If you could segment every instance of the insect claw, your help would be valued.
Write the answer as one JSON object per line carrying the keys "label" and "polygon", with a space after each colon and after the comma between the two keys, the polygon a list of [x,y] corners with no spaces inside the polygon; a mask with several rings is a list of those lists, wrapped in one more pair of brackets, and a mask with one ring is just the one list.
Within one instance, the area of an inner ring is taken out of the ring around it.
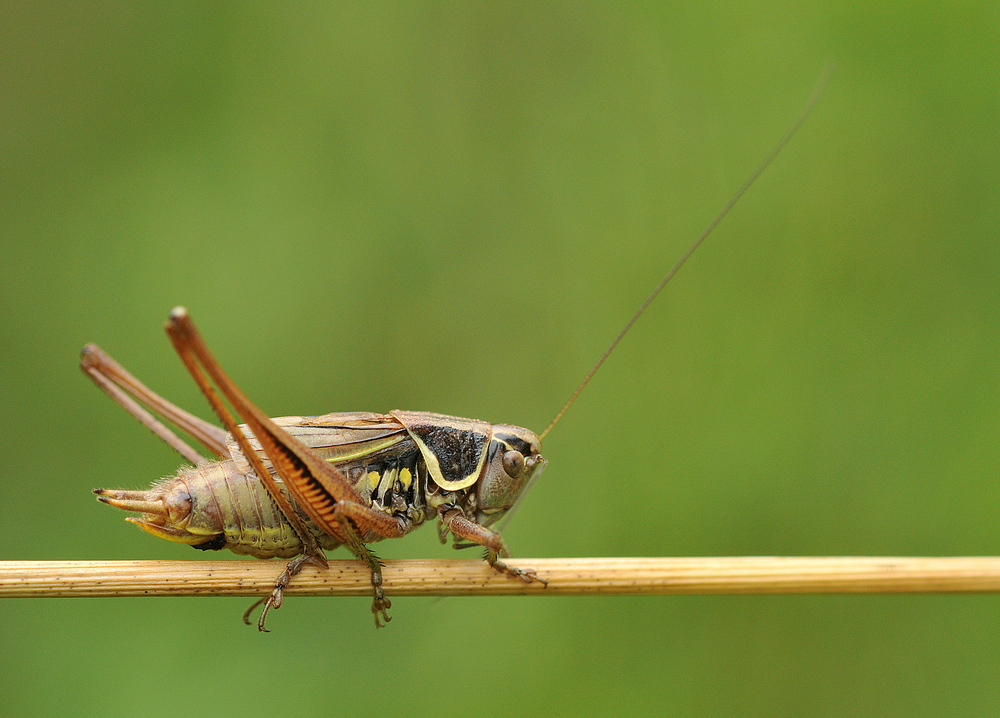
{"label": "insect claw", "polygon": [[504,570],[510,577],[519,579],[526,584],[530,584],[537,581],[547,587],[548,583],[547,580],[538,577],[534,569],[520,569],[508,567],[505,567]]}
{"label": "insect claw", "polygon": [[281,607],[283,596],[283,591],[281,586],[276,586],[270,595],[265,598],[257,599],[243,614],[242,619],[245,625],[252,625],[250,618],[254,610],[259,606],[263,604],[261,615],[257,623],[259,632],[271,632],[265,627],[266,617],[271,607],[276,609]]}
{"label": "insect claw", "polygon": [[279,608],[282,601],[282,592],[280,587],[275,587],[271,594],[265,598],[257,599],[243,614],[242,619],[245,625],[252,625],[250,618],[253,611],[263,603],[263,608],[258,623],[258,628],[259,632],[271,632],[265,626],[266,617],[270,607]]}
{"label": "insect claw", "polygon": [[518,573],[518,577],[522,579],[526,583],[539,582],[543,584],[543,586],[547,588],[549,581],[540,577],[536,573],[534,569],[517,569]]}
{"label": "insect claw", "polygon": [[258,631],[263,632],[270,632],[265,626],[267,613],[272,607],[276,609],[280,608],[283,602],[283,589],[288,586],[293,576],[297,575],[305,564],[312,564],[325,569],[328,565],[327,559],[321,551],[317,553],[304,553],[295,558],[287,564],[285,569],[279,576],[270,595],[265,598],[260,599],[244,612],[243,619],[247,625],[251,625],[249,619],[251,613],[257,606],[263,604],[263,608],[258,623]]}
{"label": "insect claw", "polygon": [[501,573],[505,574],[511,578],[517,578],[527,584],[535,582],[542,583],[544,587],[548,587],[548,580],[542,578],[537,575],[535,570],[530,568],[524,569],[511,567],[499,560],[493,552],[488,550],[485,558],[492,568]]}
{"label": "insect claw", "polygon": [[[269,609],[273,606],[275,609],[280,608],[283,598],[282,588],[277,585],[266,599],[261,599],[249,609],[246,615],[258,604],[263,603],[263,608],[258,623],[258,628],[259,632],[271,632],[265,626],[267,616]],[[246,624],[250,625],[248,620]]]}
{"label": "insect claw", "polygon": [[264,623],[267,613],[269,603],[265,603],[264,608],[262,612],[260,620],[258,622],[258,631],[267,633],[271,631],[265,627]]}
{"label": "insect claw", "polygon": [[376,628],[381,628],[383,625],[380,620],[380,615],[386,624],[392,620],[387,611],[391,606],[391,600],[386,597],[382,594],[381,589],[377,589],[376,594],[376,598],[373,600],[372,607]]}
{"label": "insect claw", "polygon": [[256,601],[243,613],[242,618],[245,625],[251,625],[250,617],[253,611],[267,599],[261,598]]}
{"label": "insect claw", "polygon": [[381,570],[382,564],[373,554],[370,554],[380,569],[376,571],[373,566],[371,577],[371,581],[373,590],[373,597],[372,610],[374,617],[376,628],[381,628],[383,625],[380,620],[380,615],[386,624],[392,620],[387,611],[392,605],[390,599],[386,597],[381,586],[382,582]]}

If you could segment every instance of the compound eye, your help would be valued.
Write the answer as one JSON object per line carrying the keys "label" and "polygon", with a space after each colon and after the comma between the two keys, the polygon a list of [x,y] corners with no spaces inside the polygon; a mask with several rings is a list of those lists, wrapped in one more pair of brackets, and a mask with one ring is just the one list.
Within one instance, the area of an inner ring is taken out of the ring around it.
{"label": "compound eye", "polygon": [[523,455],[519,452],[515,450],[509,450],[504,453],[502,459],[502,465],[506,473],[510,476],[516,478],[522,473],[525,464]]}

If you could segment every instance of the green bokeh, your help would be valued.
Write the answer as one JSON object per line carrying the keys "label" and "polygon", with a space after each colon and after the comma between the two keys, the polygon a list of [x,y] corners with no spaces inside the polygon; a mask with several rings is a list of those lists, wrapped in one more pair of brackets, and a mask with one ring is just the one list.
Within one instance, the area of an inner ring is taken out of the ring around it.
{"label": "green bokeh", "polygon": [[[95,340],[158,391],[205,416],[208,412],[159,328],[171,305],[186,304],[225,367],[271,415],[402,408],[435,411],[542,428],[641,300],[789,124],[830,56],[838,62],[826,98],[792,144],[642,320],[545,444],[550,465],[507,535],[516,556],[717,555],[974,555],[998,553],[1000,382],[1000,12],[996,3],[749,3],[606,4],[213,4],[6,3],[0,11],[0,404],[4,453],[0,498],[1,559],[197,559],[193,551],[144,535],[87,493],[95,485],[140,487],[175,470],[179,459],[92,387],[76,370],[78,348]],[[982,715],[1000,712],[1000,599],[992,596],[695,597],[395,599],[392,626],[375,633],[365,599],[289,599],[264,637],[238,622],[245,599],[7,600],[0,625],[0,714],[233,715],[614,714],[624,710],[692,715]],[[386,557],[452,557],[427,529],[380,548]]]}

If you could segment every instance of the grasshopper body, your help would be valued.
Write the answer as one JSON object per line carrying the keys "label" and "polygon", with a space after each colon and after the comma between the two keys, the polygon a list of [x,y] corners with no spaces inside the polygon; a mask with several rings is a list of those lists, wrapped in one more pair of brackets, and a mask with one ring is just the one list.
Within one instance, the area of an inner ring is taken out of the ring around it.
{"label": "grasshopper body", "polygon": [[[366,545],[382,539],[401,537],[430,518],[438,517],[442,541],[452,532],[456,546],[482,545],[487,562],[499,571],[527,582],[541,581],[533,571],[508,567],[500,558],[510,554],[500,535],[488,527],[505,514],[544,466],[538,437],[528,429],[430,413],[395,411],[387,415],[360,412],[269,419],[239,391],[210,354],[184,308],[173,309],[166,328],[180,356],[229,432],[224,432],[154,394],[93,343],[83,348],[81,368],[119,404],[195,465],[145,491],[94,489],[100,501],[142,515],[129,520],[154,535],[205,550],[227,549],[261,558],[294,557],[279,578],[265,603],[257,626],[263,631],[268,608],[281,606],[284,587],[307,562],[326,567],[325,550],[344,545],[371,567],[375,624],[390,620],[387,611],[391,603],[381,590],[381,563]],[[213,451],[218,461],[208,461],[151,414],[150,410],[174,423]],[[212,382],[248,423],[239,426],[216,392]]]}
{"label": "grasshopper body", "polygon": [[[367,545],[380,539],[401,537],[431,518],[438,518],[442,542],[452,533],[456,547],[481,546],[491,567],[515,579],[548,584],[532,570],[507,567],[500,558],[510,554],[492,525],[513,508],[545,465],[540,443],[650,303],[786,144],[817,102],[830,72],[827,67],[800,117],[647,298],[540,436],[525,428],[422,412],[342,413],[313,417],[267,418],[231,381],[212,356],[183,307],[173,310],[165,327],[176,350],[227,431],[185,412],[152,392],[93,344],[83,348],[82,369],[111,397],[194,465],[144,491],[96,489],[100,501],[141,515],[130,520],[152,534],[207,550],[225,549],[262,558],[292,558],[269,596],[249,608],[264,604],[257,627],[263,632],[268,609],[281,606],[284,588],[307,562],[326,568],[325,550],[343,545],[370,567],[375,625],[388,620],[389,601],[382,589],[381,564]],[[207,460],[152,414],[156,413],[209,448],[216,461]],[[246,424],[239,425],[218,394],[226,398]]]}
{"label": "grasshopper body", "polygon": [[[390,415],[356,412],[310,417],[280,417],[271,421],[342,472],[369,508],[394,518],[405,533],[456,508],[485,528],[509,510],[525,482],[541,471],[545,461],[540,455],[538,438],[526,429],[428,413],[394,412]],[[147,491],[98,490],[101,501],[123,509],[142,512],[142,517],[126,519],[156,536],[204,550],[224,549],[262,559],[301,555],[304,546],[289,522],[277,508],[237,443],[230,435],[225,444],[230,458],[182,468],[175,477],[159,482]],[[312,522],[276,474],[274,467],[247,426],[239,427],[323,550],[336,548],[340,543]],[[442,435],[474,448],[457,458],[468,460],[468,465],[447,461],[447,449],[432,440],[418,444],[411,432],[427,427],[437,428]],[[365,544],[385,538],[370,530],[358,536]]]}

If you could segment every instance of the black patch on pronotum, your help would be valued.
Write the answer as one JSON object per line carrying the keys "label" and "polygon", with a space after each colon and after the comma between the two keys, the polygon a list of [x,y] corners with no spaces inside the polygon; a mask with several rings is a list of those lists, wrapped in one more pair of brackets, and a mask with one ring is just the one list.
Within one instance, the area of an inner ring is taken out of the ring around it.
{"label": "black patch on pronotum", "polygon": [[409,426],[410,430],[419,437],[438,460],[441,470],[442,478],[449,483],[463,480],[476,470],[482,453],[486,447],[488,436],[481,432],[470,429],[464,430],[451,427],[444,427],[429,423]]}

